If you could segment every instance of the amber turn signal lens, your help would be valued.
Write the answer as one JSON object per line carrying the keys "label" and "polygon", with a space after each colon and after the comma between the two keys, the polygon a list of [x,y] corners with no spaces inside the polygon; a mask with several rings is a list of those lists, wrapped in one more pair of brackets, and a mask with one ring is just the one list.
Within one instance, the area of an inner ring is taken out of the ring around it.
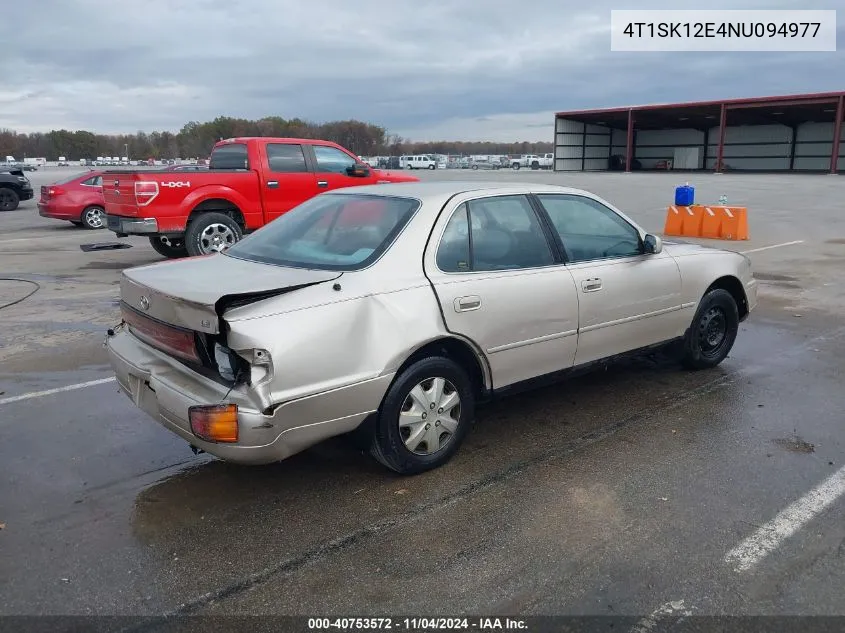
{"label": "amber turn signal lens", "polygon": [[195,436],[206,441],[232,443],[238,442],[238,408],[236,404],[221,404],[217,405],[201,405],[189,407],[189,418],[191,430]]}

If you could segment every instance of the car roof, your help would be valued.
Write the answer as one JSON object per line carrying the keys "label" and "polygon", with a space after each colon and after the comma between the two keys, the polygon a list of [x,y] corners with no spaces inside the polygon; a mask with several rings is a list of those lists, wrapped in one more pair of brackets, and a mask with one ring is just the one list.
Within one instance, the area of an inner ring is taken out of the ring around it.
{"label": "car roof", "polygon": [[396,197],[411,197],[420,199],[450,197],[457,195],[471,193],[494,193],[498,192],[515,194],[524,193],[564,193],[593,195],[586,191],[574,188],[533,182],[428,181],[412,182],[388,183],[343,188],[331,191],[331,195],[352,195],[357,194],[376,195]]}

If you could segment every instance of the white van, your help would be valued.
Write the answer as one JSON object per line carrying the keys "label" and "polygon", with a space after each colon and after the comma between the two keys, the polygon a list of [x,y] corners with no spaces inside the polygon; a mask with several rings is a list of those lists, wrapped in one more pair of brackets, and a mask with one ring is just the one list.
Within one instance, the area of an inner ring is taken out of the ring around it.
{"label": "white van", "polygon": [[437,166],[435,158],[429,155],[409,155],[409,156],[400,156],[400,168],[405,169],[436,169]]}

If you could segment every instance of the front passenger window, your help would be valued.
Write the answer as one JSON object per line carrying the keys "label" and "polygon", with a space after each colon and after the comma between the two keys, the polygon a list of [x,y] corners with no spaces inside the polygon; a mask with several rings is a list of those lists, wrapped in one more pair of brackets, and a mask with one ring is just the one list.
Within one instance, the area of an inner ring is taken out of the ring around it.
{"label": "front passenger window", "polygon": [[538,196],[561,240],[570,263],[611,258],[636,256],[642,254],[639,233],[633,226],[611,209],[591,198],[568,194],[540,194]]}

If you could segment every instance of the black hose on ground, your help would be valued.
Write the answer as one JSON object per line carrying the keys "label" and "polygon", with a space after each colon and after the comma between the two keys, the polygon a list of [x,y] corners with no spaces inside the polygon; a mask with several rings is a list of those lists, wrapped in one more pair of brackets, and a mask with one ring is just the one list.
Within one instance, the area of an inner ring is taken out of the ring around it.
{"label": "black hose on ground", "polygon": [[5,281],[27,283],[36,287],[33,290],[23,297],[11,302],[1,305],[0,306],[0,310],[13,306],[22,302],[36,293],[42,287],[36,282],[31,280],[11,277],[0,277],[0,281]]}

